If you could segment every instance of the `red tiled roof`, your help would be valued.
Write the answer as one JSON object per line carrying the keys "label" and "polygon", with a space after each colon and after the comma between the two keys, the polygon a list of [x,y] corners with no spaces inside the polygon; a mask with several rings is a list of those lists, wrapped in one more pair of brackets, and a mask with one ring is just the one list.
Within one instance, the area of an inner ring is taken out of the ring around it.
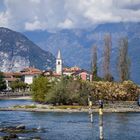
{"label": "red tiled roof", "polygon": [[80,68],[75,66],[76,67],[67,68],[63,68],[63,72],[75,72],[81,70]]}
{"label": "red tiled roof", "polygon": [[60,76],[62,75],[54,72],[52,76],[57,76],[55,77]]}
{"label": "red tiled roof", "polygon": [[14,81],[19,80],[19,78],[3,78],[6,80],[11,82]]}
{"label": "red tiled roof", "polygon": [[8,77],[21,76],[23,74],[20,72],[4,72],[3,75],[4,73],[4,77]]}
{"label": "red tiled roof", "polygon": [[25,68],[20,72],[24,75],[30,75],[41,74],[43,72],[41,70],[31,67],[27,68]]}
{"label": "red tiled roof", "polygon": [[82,69],[82,70],[77,71],[71,75],[77,75],[84,72],[88,74],[90,74],[92,73],[86,70]]}
{"label": "red tiled roof", "polygon": [[25,68],[20,72],[24,71],[22,72],[41,72],[41,70],[31,67],[27,67],[29,68]]}

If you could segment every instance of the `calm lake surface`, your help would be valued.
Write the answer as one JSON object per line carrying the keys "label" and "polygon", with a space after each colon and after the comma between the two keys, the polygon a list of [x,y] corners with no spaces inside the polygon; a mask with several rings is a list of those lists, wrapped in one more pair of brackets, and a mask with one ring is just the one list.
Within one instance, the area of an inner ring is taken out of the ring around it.
{"label": "calm lake surface", "polygon": [[0,107],[8,107],[18,105],[27,105],[35,103],[31,100],[15,99],[14,100],[8,99],[10,100],[0,100]]}
{"label": "calm lake surface", "polygon": [[[1,111],[0,114],[0,127],[9,126],[16,126],[20,124],[24,124],[29,128],[42,128],[46,131],[39,131],[35,133],[25,134],[20,134],[21,137],[32,136],[39,136],[44,140],[98,140],[99,131],[98,126],[98,115],[96,112],[94,115],[94,121],[93,126],[89,121],[89,117],[88,113],[64,113],[50,112],[46,113],[42,112],[31,112],[11,111]],[[104,116],[104,134],[105,140],[140,140],[140,113],[105,113]],[[2,101],[1,99],[0,104],[0,106],[7,104],[3,102],[7,102],[8,105],[10,100],[6,100]],[[19,103],[19,101],[15,100],[14,99],[14,103],[12,105],[17,102]],[[25,102],[24,100],[24,104],[29,103],[29,101]],[[0,135],[4,135],[1,132]],[[23,102],[21,101],[20,101],[22,105]]]}

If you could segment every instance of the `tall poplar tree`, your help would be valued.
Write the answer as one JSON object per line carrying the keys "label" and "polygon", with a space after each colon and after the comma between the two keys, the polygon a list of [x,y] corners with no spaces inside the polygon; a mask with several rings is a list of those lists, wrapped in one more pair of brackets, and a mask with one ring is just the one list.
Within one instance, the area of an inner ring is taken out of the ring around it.
{"label": "tall poplar tree", "polygon": [[94,81],[97,77],[97,47],[98,46],[94,45],[93,50],[92,63],[92,81]]}
{"label": "tall poplar tree", "polygon": [[118,63],[119,77],[121,82],[122,82],[129,79],[130,77],[130,60],[128,56],[128,39],[126,38],[121,38],[120,41],[119,55],[118,59]]}
{"label": "tall poplar tree", "polygon": [[104,52],[103,67],[103,75],[105,80],[108,81],[112,81],[113,79],[113,78],[110,71],[110,65],[111,51],[112,43],[111,39],[111,35],[109,34],[105,34],[104,39]]}

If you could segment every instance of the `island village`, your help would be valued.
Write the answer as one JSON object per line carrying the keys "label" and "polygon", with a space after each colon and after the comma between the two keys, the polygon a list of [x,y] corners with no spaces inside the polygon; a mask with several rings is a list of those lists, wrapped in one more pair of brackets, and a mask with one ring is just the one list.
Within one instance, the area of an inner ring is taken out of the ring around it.
{"label": "island village", "polygon": [[63,60],[61,55],[61,51],[59,49],[56,59],[56,69],[55,71],[51,70],[41,70],[34,67],[29,67],[25,68],[19,72],[4,72],[4,79],[6,83],[6,90],[9,91],[11,90],[10,83],[16,81],[22,81],[27,84],[29,85],[33,83],[33,79],[39,76],[40,75],[42,75],[49,78],[50,80],[54,79],[58,79],[62,76],[71,76],[76,79],[77,78],[79,78],[86,81],[92,81],[92,73],[86,70],[80,68],[76,66],[72,67],[63,67]]}
{"label": "island village", "polygon": [[140,0],[0,0],[0,140],[140,140]]}

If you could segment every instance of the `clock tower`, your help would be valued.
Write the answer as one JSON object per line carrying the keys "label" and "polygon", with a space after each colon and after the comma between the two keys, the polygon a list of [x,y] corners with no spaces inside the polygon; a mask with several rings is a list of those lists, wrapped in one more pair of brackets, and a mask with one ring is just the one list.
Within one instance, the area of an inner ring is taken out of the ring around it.
{"label": "clock tower", "polygon": [[62,62],[63,64],[61,56],[61,51],[59,49],[58,54],[56,60],[56,73],[62,75]]}

